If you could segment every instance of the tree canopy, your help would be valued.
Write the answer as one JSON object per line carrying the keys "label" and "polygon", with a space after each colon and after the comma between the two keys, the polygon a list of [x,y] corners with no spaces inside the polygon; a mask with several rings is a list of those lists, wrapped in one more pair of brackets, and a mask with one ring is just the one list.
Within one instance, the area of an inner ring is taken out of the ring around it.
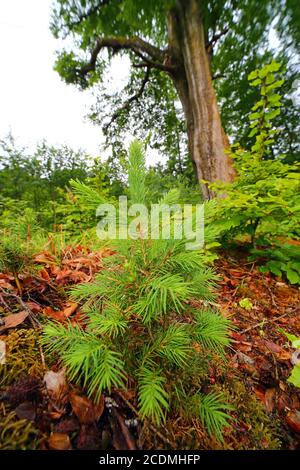
{"label": "tree canopy", "polygon": [[[182,158],[178,148],[184,144],[185,126],[180,108],[176,103],[178,99],[171,80],[162,72],[167,72],[168,41],[167,18],[177,1],[173,0],[164,1],[158,0],[76,0],[57,0],[54,4],[51,28],[56,37],[71,38],[66,48],[58,54],[56,69],[67,83],[75,83],[83,88],[96,85],[95,92],[97,99],[90,115],[97,123],[101,123],[110,142],[121,143],[124,133],[136,123],[134,131],[143,137],[151,131],[150,143],[168,150],[170,158]],[[267,62],[274,51],[286,64],[288,71],[284,100],[286,100],[285,115],[277,119],[284,130],[277,141],[278,150],[288,153],[290,159],[296,158],[299,153],[298,131],[295,116],[295,107],[291,99],[293,84],[298,76],[295,64],[295,55],[299,50],[299,15],[295,0],[269,0],[259,3],[255,0],[236,1],[214,0],[200,2],[204,20],[206,46],[211,60],[211,68],[222,114],[223,126],[230,136],[237,137],[246,145],[247,113],[257,98],[254,90],[248,89],[247,76],[249,72]],[[127,54],[131,61],[129,82],[121,93],[108,96],[104,73],[116,54]],[[290,119],[296,125],[290,126]]]}

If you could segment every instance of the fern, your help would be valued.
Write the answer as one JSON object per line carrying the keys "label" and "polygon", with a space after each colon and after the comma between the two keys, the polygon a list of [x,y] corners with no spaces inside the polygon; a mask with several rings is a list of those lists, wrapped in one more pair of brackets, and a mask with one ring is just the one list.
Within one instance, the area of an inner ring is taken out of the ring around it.
{"label": "fern", "polygon": [[155,349],[160,356],[167,358],[169,362],[181,367],[187,364],[188,357],[192,350],[191,347],[191,340],[189,332],[187,330],[187,325],[177,323],[169,325],[169,328],[162,332],[158,337],[156,341]]}
{"label": "fern", "polygon": [[222,393],[212,393],[205,395],[199,393],[193,397],[193,403],[195,411],[198,413],[201,422],[211,436],[213,435],[217,437],[218,440],[223,441],[223,437],[222,432],[223,428],[229,425],[229,421],[233,418],[226,412],[233,410],[233,407],[229,405],[224,403],[224,398]]}
{"label": "fern", "polygon": [[160,425],[162,421],[165,421],[165,413],[169,407],[169,401],[168,403],[169,396],[163,386],[166,382],[165,376],[161,375],[161,370],[152,370],[148,368],[144,368],[140,373],[138,381],[138,398],[141,416],[151,418],[155,424]]}
{"label": "fern", "polygon": [[82,182],[78,180],[70,180],[70,184],[76,196],[85,203],[86,208],[96,209],[99,205],[104,203],[107,202],[104,197],[99,194],[95,189]]}
{"label": "fern", "polygon": [[112,304],[107,304],[100,315],[99,311],[91,312],[89,316],[90,321],[89,326],[89,330],[95,334],[106,335],[111,338],[114,338],[121,334],[125,333],[128,325],[128,321],[122,312],[117,306]]}
{"label": "fern", "polygon": [[[152,420],[156,425],[161,425],[167,417],[169,411],[180,408],[176,402],[176,397],[184,401],[187,411],[194,409],[193,418],[197,418],[219,437],[221,428],[226,421],[222,406],[215,395],[206,398],[199,394],[197,399],[190,397],[190,391],[199,389],[201,379],[207,372],[212,351],[216,354],[224,355],[224,349],[229,343],[229,321],[213,310],[200,310],[193,306],[212,301],[215,297],[216,277],[213,271],[206,267],[203,251],[186,252],[184,240],[171,240],[117,240],[114,244],[115,254],[104,261],[102,270],[91,283],[77,285],[71,292],[71,297],[83,303],[85,315],[83,328],[49,323],[44,330],[44,342],[52,353],[58,353],[71,379],[86,387],[89,394],[95,394],[99,398],[102,391],[126,386],[127,376],[137,387],[140,417]],[[141,143],[135,142],[130,146],[129,167],[129,192],[132,202],[143,202],[147,200],[147,189],[145,185],[145,157]],[[75,187],[78,195],[95,200],[94,191],[79,183]],[[162,199],[166,203],[177,203],[178,192],[173,189]],[[193,400],[198,402],[197,409],[193,408]],[[195,343],[201,344],[202,348],[195,347]]]}
{"label": "fern", "polygon": [[229,330],[230,322],[219,314],[211,310],[202,310],[195,313],[196,325],[195,333],[197,341],[205,348],[222,354],[224,351],[224,347],[229,345],[230,341],[229,334]]}
{"label": "fern", "polygon": [[142,144],[136,140],[131,143],[129,151],[128,181],[129,187],[129,192],[130,198],[132,203],[145,203],[147,192],[145,181],[146,177],[145,162],[145,156]]}

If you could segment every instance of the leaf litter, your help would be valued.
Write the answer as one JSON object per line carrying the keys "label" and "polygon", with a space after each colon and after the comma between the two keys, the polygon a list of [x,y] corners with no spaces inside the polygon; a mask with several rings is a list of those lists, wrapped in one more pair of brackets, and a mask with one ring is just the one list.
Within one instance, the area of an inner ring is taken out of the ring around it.
{"label": "leaf litter", "polygon": [[[298,289],[288,285],[281,280],[261,273],[239,256],[231,257],[221,256],[217,264],[217,270],[220,276],[220,288],[218,302],[221,309],[232,321],[235,327],[232,337],[227,374],[238,378],[248,392],[261,403],[270,419],[279,422],[283,448],[298,449],[300,436],[300,400],[299,391],[287,382],[293,365],[298,358],[280,330],[282,328],[295,335],[300,335],[300,293]],[[163,448],[180,448],[184,433],[189,437],[190,429],[173,425],[165,430],[169,437],[148,423],[142,424],[135,411],[136,395],[134,390],[120,393],[116,391],[114,396],[102,395],[97,404],[81,389],[68,382],[64,369],[54,362],[47,364],[47,370],[33,368],[34,374],[30,373],[17,377],[12,384],[6,385],[3,379],[0,383],[1,400],[13,413],[13,423],[18,423],[17,419],[31,422],[39,439],[38,447],[42,449],[64,450],[79,449],[123,449],[151,448],[153,439]],[[30,331],[35,323],[50,318],[62,322],[80,323],[82,316],[79,305],[68,298],[67,288],[80,282],[89,282],[103,267],[103,258],[113,253],[107,248],[94,253],[81,245],[66,248],[59,259],[47,250],[35,256],[35,260],[41,267],[37,276],[19,277],[23,287],[21,299],[12,275],[0,273],[0,325],[1,365],[6,361],[7,354],[6,341],[13,332]],[[234,427],[239,440],[246,440],[252,426],[240,420]],[[225,436],[225,448],[235,448],[230,428]],[[209,379],[211,383],[218,382],[220,375],[212,370]],[[36,361],[41,361],[41,350],[35,347]],[[197,436],[204,435],[202,429],[195,429]]]}

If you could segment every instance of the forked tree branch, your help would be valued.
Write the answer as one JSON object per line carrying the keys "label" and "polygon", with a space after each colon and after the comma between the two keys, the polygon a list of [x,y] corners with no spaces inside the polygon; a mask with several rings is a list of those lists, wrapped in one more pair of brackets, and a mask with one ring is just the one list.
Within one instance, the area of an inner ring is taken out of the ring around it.
{"label": "forked tree branch", "polygon": [[80,15],[78,15],[78,19],[69,25],[70,29],[79,25],[86,19],[91,15],[98,12],[101,8],[107,5],[112,0],[101,0],[96,5],[91,8],[87,12]]}
{"label": "forked tree branch", "polygon": [[129,110],[131,105],[134,101],[138,101],[141,97],[144,91],[147,84],[150,80],[150,77],[151,67],[147,67],[143,80],[139,89],[137,93],[124,102],[122,106],[119,109],[115,111],[111,118],[110,122],[103,127],[103,131],[106,133],[108,129],[116,119],[120,116],[123,111],[128,110]]}
{"label": "forked tree branch", "polygon": [[207,52],[210,53],[214,47],[217,42],[225,35],[228,33],[229,29],[230,28],[225,28],[219,32],[214,34],[206,46]]}
{"label": "forked tree branch", "polygon": [[95,70],[98,56],[100,52],[103,48],[110,48],[117,52],[120,50],[129,50],[139,57],[150,67],[159,69],[170,73],[173,69],[173,67],[164,63],[166,55],[166,52],[136,36],[131,38],[107,37],[100,38],[96,41],[96,45],[91,52],[90,60],[81,68],[80,73],[83,75]]}

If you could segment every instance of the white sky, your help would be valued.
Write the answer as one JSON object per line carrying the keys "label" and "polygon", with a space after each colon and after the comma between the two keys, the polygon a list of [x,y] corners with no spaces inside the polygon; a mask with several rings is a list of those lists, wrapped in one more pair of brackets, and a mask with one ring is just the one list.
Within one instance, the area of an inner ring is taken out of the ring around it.
{"label": "white sky", "polygon": [[[60,48],[61,43],[55,40],[49,30],[51,0],[0,0],[0,61],[1,65],[0,82],[0,139],[11,131],[19,144],[33,148],[36,142],[45,138],[51,144],[61,144],[66,143],[75,149],[84,148],[92,155],[99,155],[99,146],[103,140],[101,129],[92,125],[85,117],[92,102],[92,96],[88,91],[82,92],[78,90],[73,86],[64,84],[57,73],[53,69],[55,58],[55,50]],[[117,80],[124,81],[124,66]],[[115,63],[114,71],[117,75],[121,68]]]}

